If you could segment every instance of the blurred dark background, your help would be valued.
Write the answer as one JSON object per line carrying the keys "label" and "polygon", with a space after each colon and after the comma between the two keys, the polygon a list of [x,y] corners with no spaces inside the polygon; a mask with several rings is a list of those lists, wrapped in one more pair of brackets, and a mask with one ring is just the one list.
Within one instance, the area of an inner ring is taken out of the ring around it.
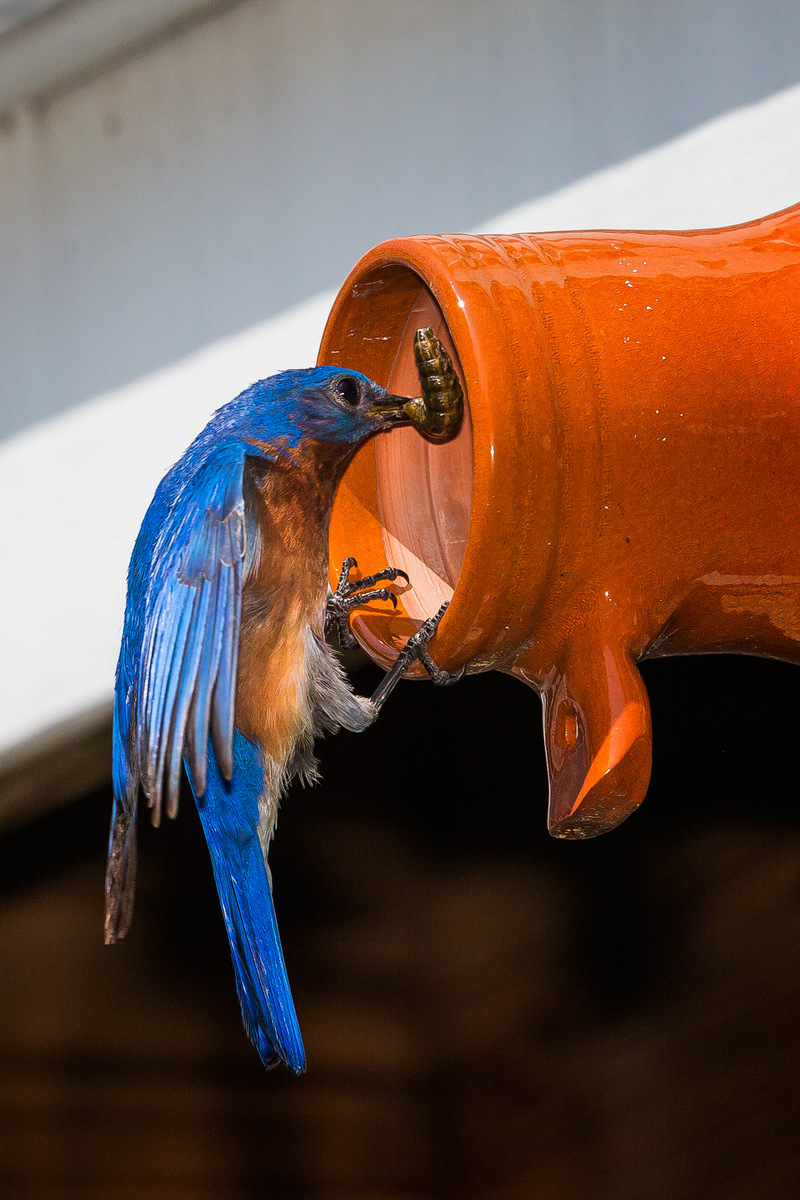
{"label": "blurred dark background", "polygon": [[[403,684],[372,731],[324,739],[319,746],[325,782],[313,789],[294,788],[284,804],[271,858],[284,945],[309,1059],[307,1075],[263,1071],[242,1030],[224,933],[204,844],[189,795],[176,822],[142,832],[137,912],[128,938],[113,949],[102,946],[102,882],[110,796],[103,788],[0,839],[0,1195],[21,1198],[256,1197],[406,1200],[427,1197],[617,1200],[769,1200],[800,1195],[800,827],[797,800],[800,675],[788,664],[739,657],[708,657],[647,662],[655,737],[653,780],[644,806],[617,831],[590,842],[559,842],[546,835],[546,782],[537,696],[499,673],[469,678],[453,689]],[[354,674],[360,691],[370,690],[380,673],[363,664]]]}

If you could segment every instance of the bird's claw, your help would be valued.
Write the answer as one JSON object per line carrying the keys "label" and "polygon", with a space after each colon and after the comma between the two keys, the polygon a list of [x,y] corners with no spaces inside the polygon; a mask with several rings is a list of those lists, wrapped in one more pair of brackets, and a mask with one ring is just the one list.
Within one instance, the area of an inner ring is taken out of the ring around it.
{"label": "bird's claw", "polygon": [[391,567],[355,581],[349,581],[350,572],[358,567],[357,559],[349,557],[343,561],[336,589],[328,598],[326,609],[325,628],[326,635],[334,624],[337,628],[340,644],[345,648],[353,648],[358,644],[350,630],[348,618],[350,611],[373,600],[389,600],[396,610],[398,601],[396,594],[388,588],[375,588],[374,585],[383,581],[394,581],[400,577],[408,584],[409,578],[405,571]]}
{"label": "bird's claw", "polygon": [[461,667],[458,672],[450,673],[439,667],[432,659],[427,647],[449,605],[449,601],[445,601],[434,616],[425,620],[417,632],[410,637],[398,656],[397,663],[402,663],[401,673],[414,661],[419,661],[435,684],[441,686],[449,686],[457,682],[463,677],[465,668]]}
{"label": "bird's claw", "polygon": [[408,667],[415,661],[419,661],[423,666],[434,683],[443,686],[451,685],[462,678],[465,669],[463,666],[457,673],[450,673],[438,667],[431,658],[427,646],[450,603],[446,601],[434,616],[424,621],[417,632],[410,637],[385,675],[371,699],[376,709],[380,709]]}

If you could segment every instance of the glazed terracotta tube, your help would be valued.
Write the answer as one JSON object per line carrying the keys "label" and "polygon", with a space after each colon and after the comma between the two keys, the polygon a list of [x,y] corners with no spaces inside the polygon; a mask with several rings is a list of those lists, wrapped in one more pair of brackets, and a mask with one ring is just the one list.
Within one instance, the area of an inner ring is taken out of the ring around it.
{"label": "glazed terracotta tube", "polygon": [[588,232],[494,237],[456,236],[400,239],[377,246],[356,265],[334,304],[322,342],[319,362],[358,368],[398,394],[419,394],[412,352],[413,330],[431,324],[450,351],[464,385],[468,414],[454,442],[432,445],[409,427],[378,437],[358,453],[339,488],[331,528],[332,579],[345,555],[355,555],[366,574],[391,563],[411,576],[396,613],[385,603],[358,610],[353,630],[375,661],[388,666],[409,634],[446,599],[452,601],[430,647],[436,662],[448,669],[509,671],[542,693],[550,785],[549,829],[561,837],[586,837],[611,829],[639,805],[648,786],[651,757],[650,705],[636,662],[657,655],[731,651],[800,660],[800,206],[744,226],[699,232]]}

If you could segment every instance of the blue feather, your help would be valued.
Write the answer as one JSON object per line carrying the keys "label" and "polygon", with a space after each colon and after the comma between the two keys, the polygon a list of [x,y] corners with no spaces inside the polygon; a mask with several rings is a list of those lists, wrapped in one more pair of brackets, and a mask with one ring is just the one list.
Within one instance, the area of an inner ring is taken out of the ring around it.
{"label": "blue feather", "polygon": [[[233,707],[241,608],[241,589],[245,543],[243,479],[246,446],[240,441],[213,447],[183,486],[161,527],[145,610],[137,708],[138,757],[146,772],[143,781],[158,823],[165,793],[168,814],[177,811],[179,766],[187,740],[187,725],[192,703],[204,714],[211,707],[213,740],[224,774],[230,775],[234,716]],[[201,783],[203,766],[195,758],[190,765]]]}
{"label": "blue feather", "polygon": [[208,845],[232,956],[237,989],[245,1027],[266,1067],[282,1059],[294,1072],[303,1072],[307,1063],[288,979],[274,909],[270,880],[258,834],[258,800],[264,785],[262,751],[236,731],[233,740],[233,772],[229,782],[221,774],[213,749],[209,747],[205,794],[194,796]]}

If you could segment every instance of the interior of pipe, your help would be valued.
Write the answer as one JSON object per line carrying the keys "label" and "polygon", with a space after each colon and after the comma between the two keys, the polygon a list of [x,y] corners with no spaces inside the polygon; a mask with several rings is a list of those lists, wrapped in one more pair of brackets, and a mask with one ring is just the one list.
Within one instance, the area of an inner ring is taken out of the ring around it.
{"label": "interior of pipe", "polygon": [[[394,430],[389,436],[375,439],[377,510],[387,562],[406,571],[413,585],[403,593],[403,603],[409,617],[421,621],[452,597],[464,559],[472,506],[473,452],[469,406],[465,402],[465,416],[458,434],[449,442],[432,444],[411,427]],[[449,353],[466,392],[455,346],[440,308],[426,287],[420,287],[407,317],[387,383],[389,390],[399,395],[420,395],[420,384],[413,353],[413,335],[418,328],[430,325]]]}

